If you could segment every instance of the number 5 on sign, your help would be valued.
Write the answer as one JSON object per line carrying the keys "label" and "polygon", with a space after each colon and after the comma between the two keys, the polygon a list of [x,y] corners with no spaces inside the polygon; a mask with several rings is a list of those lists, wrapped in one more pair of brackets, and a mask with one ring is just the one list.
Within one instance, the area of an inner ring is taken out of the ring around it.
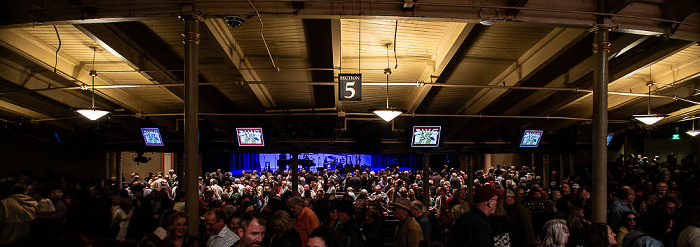
{"label": "number 5 on sign", "polygon": [[361,96],[362,90],[361,86],[362,82],[361,83],[362,74],[338,74],[338,100],[361,101]]}

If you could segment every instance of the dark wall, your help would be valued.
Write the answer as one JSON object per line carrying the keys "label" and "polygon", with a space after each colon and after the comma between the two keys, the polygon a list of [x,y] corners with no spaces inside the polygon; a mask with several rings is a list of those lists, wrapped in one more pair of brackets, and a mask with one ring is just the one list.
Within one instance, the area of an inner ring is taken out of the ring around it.
{"label": "dark wall", "polygon": [[59,174],[74,174],[78,176],[96,175],[100,176],[104,174],[105,164],[105,153],[100,151],[93,151],[87,152],[83,151],[78,148],[60,144],[56,141],[48,139],[42,139],[24,136],[4,135],[0,135],[0,174],[26,172],[30,172],[35,175],[42,176],[50,169]]}

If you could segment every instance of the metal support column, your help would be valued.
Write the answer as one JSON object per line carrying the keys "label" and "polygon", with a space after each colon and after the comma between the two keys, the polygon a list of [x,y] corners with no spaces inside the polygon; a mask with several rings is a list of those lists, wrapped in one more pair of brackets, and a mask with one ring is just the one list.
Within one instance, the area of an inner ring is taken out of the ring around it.
{"label": "metal support column", "polygon": [[190,218],[189,225],[190,233],[194,236],[200,237],[199,228],[199,220],[198,180],[199,171],[198,162],[199,153],[198,148],[198,116],[199,112],[198,105],[198,79],[199,45],[200,38],[199,27],[199,16],[194,15],[180,16],[184,20],[185,26],[183,35],[184,47],[184,57],[185,107],[184,111],[185,115],[184,123],[185,129],[184,143],[185,159],[184,184],[185,198],[185,207],[186,215]]}
{"label": "metal support column", "polygon": [[609,29],[601,28],[596,31],[594,35],[594,44],[591,46],[594,54],[594,79],[593,102],[593,189],[592,197],[593,207],[593,214],[592,221],[606,223],[607,209],[607,144],[606,146],[608,127],[607,96],[609,76],[608,57],[610,44],[608,40]]}
{"label": "metal support column", "polygon": [[430,154],[424,154],[423,157],[423,176],[422,178],[423,184],[422,188],[423,192],[423,198],[422,202],[425,207],[429,207],[430,205],[429,184],[430,176]]}
{"label": "metal support column", "polygon": [[292,184],[292,192],[299,192],[298,188],[299,182],[299,170],[298,163],[299,165],[298,153],[292,153],[292,160],[290,170],[291,170]]}
{"label": "metal support column", "polygon": [[475,154],[477,155],[462,155],[462,157],[460,157],[460,161],[466,163],[467,171],[466,169],[467,178],[465,182],[466,182],[467,188],[467,200],[469,203],[469,205],[473,205],[474,185],[474,179],[475,179],[474,175],[475,173],[474,168],[476,164],[475,163],[475,158],[480,154]]}

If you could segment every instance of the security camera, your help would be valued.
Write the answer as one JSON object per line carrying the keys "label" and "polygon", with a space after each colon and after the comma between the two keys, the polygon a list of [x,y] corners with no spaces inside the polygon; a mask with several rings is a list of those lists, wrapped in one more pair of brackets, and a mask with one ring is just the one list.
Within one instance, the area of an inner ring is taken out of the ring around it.
{"label": "security camera", "polygon": [[230,26],[233,28],[236,28],[241,26],[245,21],[246,20],[242,17],[238,16],[228,16],[224,17],[224,19],[228,24]]}

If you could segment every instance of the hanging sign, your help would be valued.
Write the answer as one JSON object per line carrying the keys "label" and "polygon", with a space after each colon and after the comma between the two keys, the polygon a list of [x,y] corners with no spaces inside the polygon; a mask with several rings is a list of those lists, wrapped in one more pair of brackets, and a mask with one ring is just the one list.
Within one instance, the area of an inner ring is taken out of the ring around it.
{"label": "hanging sign", "polygon": [[361,101],[361,97],[362,89],[361,85],[362,81],[362,75],[358,73],[359,74],[338,74],[338,100]]}

